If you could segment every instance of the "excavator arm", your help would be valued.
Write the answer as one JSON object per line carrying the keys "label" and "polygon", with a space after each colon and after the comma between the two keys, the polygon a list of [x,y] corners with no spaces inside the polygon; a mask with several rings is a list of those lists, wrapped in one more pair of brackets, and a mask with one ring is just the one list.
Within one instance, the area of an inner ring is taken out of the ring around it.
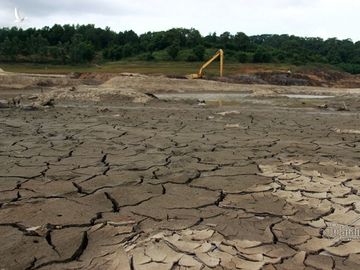
{"label": "excavator arm", "polygon": [[220,77],[224,76],[223,75],[224,63],[224,53],[222,49],[219,49],[216,54],[204,64],[203,64],[198,73],[199,74],[193,74],[192,77],[193,79],[202,78],[204,74],[204,70],[213,62],[218,58],[220,57]]}

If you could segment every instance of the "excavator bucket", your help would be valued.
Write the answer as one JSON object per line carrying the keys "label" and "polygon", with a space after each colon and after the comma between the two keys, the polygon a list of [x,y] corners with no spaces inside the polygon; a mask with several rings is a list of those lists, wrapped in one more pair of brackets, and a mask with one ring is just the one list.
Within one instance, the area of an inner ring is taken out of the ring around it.
{"label": "excavator bucket", "polygon": [[214,61],[218,58],[220,58],[220,77],[224,76],[223,75],[224,63],[224,53],[222,49],[219,49],[216,54],[204,64],[202,66],[198,73],[199,74],[193,74],[186,76],[189,79],[198,79],[203,78],[204,70]]}
{"label": "excavator bucket", "polygon": [[197,74],[190,74],[185,76],[187,79],[199,79],[202,77]]}

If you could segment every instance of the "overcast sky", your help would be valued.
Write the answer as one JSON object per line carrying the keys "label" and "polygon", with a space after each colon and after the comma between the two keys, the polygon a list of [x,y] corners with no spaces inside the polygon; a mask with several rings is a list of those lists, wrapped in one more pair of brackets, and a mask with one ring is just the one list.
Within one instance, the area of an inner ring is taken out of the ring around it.
{"label": "overcast sky", "polygon": [[360,0],[354,0],[175,0],[60,0],[56,1],[46,0],[0,0],[0,27],[8,27],[15,26],[14,7],[20,8],[20,13],[29,18],[22,26],[24,28],[50,26],[54,24],[94,24],[100,27],[110,26],[114,31],[132,30],[140,34],[148,31],[167,30],[174,27],[196,28],[203,34],[214,32],[221,33],[227,31],[232,33],[243,32],[249,35],[260,34],[291,34],[324,38],[335,37],[342,39],[350,38],[356,41],[360,40],[360,32],[357,28],[360,24]]}

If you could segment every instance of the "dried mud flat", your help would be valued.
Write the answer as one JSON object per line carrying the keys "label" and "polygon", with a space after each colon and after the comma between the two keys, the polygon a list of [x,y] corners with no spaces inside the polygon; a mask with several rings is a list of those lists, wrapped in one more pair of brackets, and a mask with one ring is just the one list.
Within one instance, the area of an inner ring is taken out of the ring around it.
{"label": "dried mud flat", "polygon": [[330,238],[325,232],[329,224],[353,224],[360,216],[360,121],[359,98],[354,96],[338,97],[328,105],[339,108],[345,100],[349,111],[338,111],[310,106],[302,107],[297,100],[258,97],[258,102],[247,102],[219,107],[214,105],[202,106],[189,102],[168,102],[152,100],[146,104],[132,103],[113,96],[99,101],[58,101],[54,107],[41,109],[10,108],[0,110],[0,269],[192,269],[358,269],[360,264],[360,242]]}

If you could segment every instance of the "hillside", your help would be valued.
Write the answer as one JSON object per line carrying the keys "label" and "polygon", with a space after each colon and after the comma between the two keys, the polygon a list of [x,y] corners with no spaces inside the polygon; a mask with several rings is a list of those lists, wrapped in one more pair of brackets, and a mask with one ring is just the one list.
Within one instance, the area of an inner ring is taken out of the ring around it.
{"label": "hillside", "polygon": [[191,62],[202,61],[208,58],[219,48],[223,48],[225,52],[225,61],[232,63],[273,63],[280,64],[305,65],[317,63],[335,66],[348,72],[356,74],[360,72],[360,43],[349,40],[339,40],[335,38],[324,40],[320,38],[289,36],[291,35],[263,35],[249,36],[244,33],[240,32],[234,34],[227,32],[220,34],[212,33],[203,37],[197,29],[188,29],[178,28],[165,31],[144,33],[139,35],[132,30],[116,33],[109,28],[103,29],[97,28],[93,25],[56,25],[39,29],[30,28],[25,30],[16,28],[6,28],[0,29],[0,62],[13,63],[75,64],[125,60],[130,61],[146,61],[150,62],[169,61]]}

